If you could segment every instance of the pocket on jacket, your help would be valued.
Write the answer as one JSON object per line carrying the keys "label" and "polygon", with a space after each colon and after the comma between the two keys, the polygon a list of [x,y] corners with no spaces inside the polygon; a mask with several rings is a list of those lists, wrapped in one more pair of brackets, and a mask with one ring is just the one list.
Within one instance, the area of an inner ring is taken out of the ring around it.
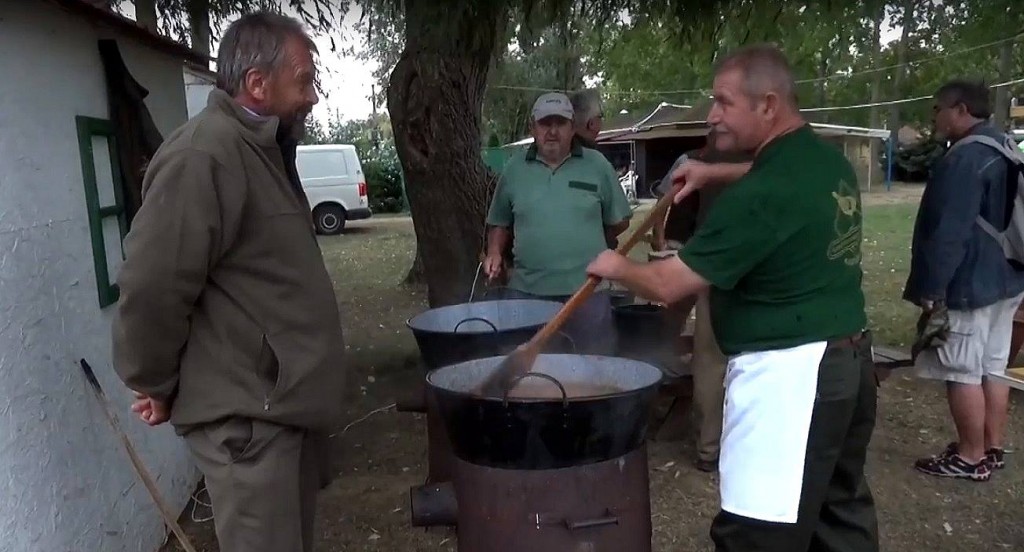
{"label": "pocket on jacket", "polygon": [[267,336],[263,335],[261,338],[261,348],[257,365],[257,373],[264,387],[265,398],[267,406],[271,403],[280,384],[280,364],[279,359],[272,346]]}

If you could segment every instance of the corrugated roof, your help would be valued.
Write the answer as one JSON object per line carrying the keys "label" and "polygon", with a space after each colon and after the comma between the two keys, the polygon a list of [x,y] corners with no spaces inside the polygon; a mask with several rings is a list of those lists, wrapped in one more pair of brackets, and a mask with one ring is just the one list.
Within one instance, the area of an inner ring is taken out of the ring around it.
{"label": "corrugated roof", "polygon": [[[706,98],[692,106],[662,103],[646,116],[637,118],[636,122],[626,125],[605,125],[606,130],[602,130],[597,137],[598,142],[645,140],[681,136],[701,136],[708,132],[706,121],[713,102],[712,98]],[[804,119],[814,127],[817,133],[827,136],[857,136],[875,138],[887,138],[890,134],[889,130],[820,123],[816,112],[804,113]],[[505,146],[518,146],[533,143],[532,137],[528,137]]]}

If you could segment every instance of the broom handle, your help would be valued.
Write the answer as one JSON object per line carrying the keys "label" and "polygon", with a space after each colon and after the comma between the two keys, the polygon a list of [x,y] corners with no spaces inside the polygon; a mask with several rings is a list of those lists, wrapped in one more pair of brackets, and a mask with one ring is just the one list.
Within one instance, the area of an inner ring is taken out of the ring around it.
{"label": "broom handle", "polygon": [[[528,343],[534,347],[544,343],[558,332],[567,319],[586,301],[592,296],[601,279],[595,276],[588,276],[586,283],[571,297],[560,310]],[[620,245],[615,251],[625,257],[641,239],[644,234],[653,227],[656,222],[664,220],[665,214],[673,201],[674,196],[678,189],[673,189],[661,197],[640,225],[625,242]]]}
{"label": "broom handle", "polygon": [[105,417],[123,445],[136,472],[155,503],[164,521],[178,540],[185,552],[196,552],[196,550],[176,520],[176,515],[163,497],[151,474],[143,463],[135,448],[112,411],[105,393],[99,383],[92,368],[85,359],[80,359],[80,365],[86,376],[94,395],[100,406]]}

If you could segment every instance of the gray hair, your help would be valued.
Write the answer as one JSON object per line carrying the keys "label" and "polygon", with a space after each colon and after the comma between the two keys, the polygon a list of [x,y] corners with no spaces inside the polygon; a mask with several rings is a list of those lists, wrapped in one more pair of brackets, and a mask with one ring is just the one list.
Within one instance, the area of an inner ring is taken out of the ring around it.
{"label": "gray hair", "polygon": [[600,115],[602,108],[600,95],[596,89],[583,89],[573,93],[570,97],[574,112],[574,119],[577,126],[582,127],[586,125],[591,119]]}
{"label": "gray hair", "polygon": [[944,107],[954,107],[959,104],[964,104],[967,112],[974,118],[986,120],[991,116],[992,112],[990,101],[990,91],[983,81],[976,81],[965,79],[954,79],[941,86],[935,94],[936,100]]}
{"label": "gray hair", "polygon": [[230,25],[222,37],[217,56],[217,87],[234,97],[243,89],[246,74],[253,69],[269,74],[281,63],[286,42],[289,38],[296,37],[301,39],[312,53],[318,53],[316,46],[299,21],[293,18],[276,13],[259,12],[242,16]]}
{"label": "gray hair", "polygon": [[785,103],[794,108],[799,107],[793,71],[785,55],[773,44],[755,44],[736,49],[717,62],[713,71],[716,75],[729,70],[738,70],[743,73],[744,91],[749,98],[756,99],[768,93],[775,93]]}

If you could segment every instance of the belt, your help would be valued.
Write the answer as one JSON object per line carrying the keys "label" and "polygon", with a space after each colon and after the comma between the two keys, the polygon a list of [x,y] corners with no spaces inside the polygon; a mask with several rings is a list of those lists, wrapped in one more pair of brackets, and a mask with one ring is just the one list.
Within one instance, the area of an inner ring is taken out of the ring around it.
{"label": "belt", "polygon": [[865,332],[862,331],[855,334],[847,336],[831,339],[827,341],[826,350],[838,348],[856,348],[865,337]]}

